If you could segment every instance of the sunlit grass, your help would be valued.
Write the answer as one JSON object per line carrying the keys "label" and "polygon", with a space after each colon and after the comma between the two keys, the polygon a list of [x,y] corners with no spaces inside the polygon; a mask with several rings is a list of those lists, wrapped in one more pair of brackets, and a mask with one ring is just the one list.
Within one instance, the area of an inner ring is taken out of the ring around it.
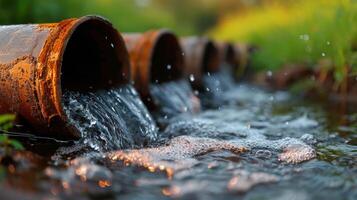
{"label": "sunlit grass", "polygon": [[351,66],[356,73],[356,53],[352,50],[356,47],[357,31],[356,27],[357,23],[357,5],[356,1],[348,0],[317,0],[311,1],[307,0],[303,1],[294,1],[290,4],[274,3],[251,9],[243,13],[239,13],[227,17],[222,20],[217,27],[212,30],[210,34],[214,37],[221,40],[242,41],[257,44],[261,49],[255,56],[253,60],[254,66],[258,69],[267,69],[276,70],[286,63],[296,62],[305,63],[309,66],[314,66],[322,59],[327,59],[332,61],[333,65],[320,66],[327,68],[334,66],[336,80],[341,81],[347,76],[347,68]]}

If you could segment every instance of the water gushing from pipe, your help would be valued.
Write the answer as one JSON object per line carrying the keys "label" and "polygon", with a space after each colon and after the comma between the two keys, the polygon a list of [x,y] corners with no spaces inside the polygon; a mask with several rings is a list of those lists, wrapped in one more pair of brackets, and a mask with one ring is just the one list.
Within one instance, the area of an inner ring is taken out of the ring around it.
{"label": "water gushing from pipe", "polygon": [[104,151],[127,148],[142,147],[149,143],[157,139],[157,129],[155,124],[149,113],[140,99],[133,86],[128,84],[117,88],[90,92],[64,91],[64,109],[70,121],[76,128],[80,130],[82,141],[90,147],[98,151]]}

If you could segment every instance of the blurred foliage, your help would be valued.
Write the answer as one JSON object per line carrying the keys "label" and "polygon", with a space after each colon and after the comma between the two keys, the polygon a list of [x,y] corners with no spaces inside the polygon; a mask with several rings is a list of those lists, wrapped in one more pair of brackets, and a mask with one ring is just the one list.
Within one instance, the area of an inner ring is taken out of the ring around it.
{"label": "blurred foliage", "polygon": [[218,17],[222,11],[228,11],[234,8],[240,8],[242,4],[235,0],[198,0],[194,1],[188,0],[98,0],[87,0],[85,1],[75,0],[0,0],[0,24],[36,23],[53,22],[72,17],[78,17],[90,14],[96,14],[104,16],[108,19],[120,30],[124,32],[136,32],[165,27],[171,29],[180,34],[196,34],[204,32],[217,22]]}
{"label": "blurred foliage", "polygon": [[6,175],[6,166],[3,165],[2,160],[8,156],[11,156],[14,150],[24,150],[24,148],[22,144],[18,141],[13,139],[10,139],[6,134],[2,134],[2,132],[5,132],[12,128],[13,124],[14,119],[15,121],[15,116],[10,114],[3,114],[5,115],[0,115],[0,181],[4,179]]}
{"label": "blurred foliage", "polygon": [[[23,150],[24,148],[21,143],[16,140],[12,139],[11,139],[5,134],[0,134],[0,150],[2,153],[3,154],[7,155],[11,154],[12,150]],[[0,133],[2,132],[6,132],[10,129],[11,129],[13,125],[13,121],[15,120],[15,116],[10,114],[6,114],[4,115],[0,115]]]}
{"label": "blurred foliage", "polygon": [[335,80],[342,81],[347,75],[347,67],[352,67],[355,74],[357,70],[356,62],[357,36],[357,4],[355,0],[298,0],[296,1],[290,1],[289,4],[278,1],[270,1],[247,11],[243,13],[236,13],[225,17],[210,33],[214,37],[221,40],[242,41],[259,45],[260,49],[253,58],[253,65],[258,69],[277,69],[287,62],[302,62],[307,63],[311,66],[315,66],[323,59],[332,61],[331,65],[318,66],[324,68],[335,67]]}

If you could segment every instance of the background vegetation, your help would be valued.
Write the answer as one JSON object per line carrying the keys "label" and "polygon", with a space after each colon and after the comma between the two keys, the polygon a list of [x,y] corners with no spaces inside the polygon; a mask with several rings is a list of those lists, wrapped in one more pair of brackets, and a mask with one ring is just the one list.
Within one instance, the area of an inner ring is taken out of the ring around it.
{"label": "background vegetation", "polygon": [[[150,29],[165,27],[171,29],[180,35],[201,34],[207,34],[216,39],[255,44],[260,47],[260,51],[254,56],[253,65],[257,70],[276,70],[286,63],[304,63],[311,67],[334,68],[336,80],[342,80],[347,76],[357,72],[357,57],[356,53],[357,45],[357,0],[194,0],[88,0],[84,1],[76,0],[0,0],[0,24],[36,23],[53,22],[72,17],[77,17],[89,14],[97,14],[108,18],[121,32],[138,32]],[[352,73],[347,71],[352,67]]]}
{"label": "background vegetation", "polygon": [[[357,72],[357,68],[356,64],[357,60],[357,3],[353,0],[317,0],[307,1],[292,1],[288,4],[276,1],[273,1],[258,7],[249,10],[244,13],[237,13],[224,17],[215,28],[211,31],[211,35],[218,39],[237,41],[243,41],[257,45],[262,49],[254,56],[254,66],[258,69],[265,69],[276,70],[286,63],[304,63],[312,67],[319,67],[327,69],[334,67],[335,77],[336,81],[341,81],[348,76],[350,76]],[[352,73],[347,71],[352,68]]]}
{"label": "background vegetation", "polygon": [[99,14],[109,19],[119,29],[123,31],[130,32],[144,31],[148,29],[166,27],[171,29],[180,34],[192,34],[203,33],[213,26],[218,20],[222,13],[236,11],[232,8],[242,8],[245,4],[235,0],[225,0],[221,1],[217,0],[121,0],[85,0],[87,1],[76,0],[0,0],[0,24],[33,23],[52,22],[71,17],[77,17],[89,14]]}

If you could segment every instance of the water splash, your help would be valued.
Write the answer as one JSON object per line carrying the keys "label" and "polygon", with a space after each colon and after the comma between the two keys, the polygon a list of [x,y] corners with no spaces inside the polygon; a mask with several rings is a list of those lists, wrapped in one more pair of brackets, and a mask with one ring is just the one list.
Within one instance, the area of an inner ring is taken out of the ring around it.
{"label": "water splash", "polygon": [[172,81],[160,84],[150,84],[150,93],[152,97],[154,104],[158,106],[158,110],[154,112],[154,116],[160,124],[166,124],[169,119],[182,113],[187,113],[191,114],[198,113],[201,109],[200,100],[193,93],[191,88],[189,84],[186,80],[180,80],[176,81]]}
{"label": "water splash", "polygon": [[155,124],[149,113],[143,104],[134,88],[130,85],[126,85],[115,89],[103,90],[83,93],[71,91],[64,91],[64,109],[69,119],[69,122],[79,130],[82,138],[80,142],[85,144],[97,151],[104,151],[127,148],[142,147],[149,143],[151,143],[157,139],[157,129]]}
{"label": "water splash", "polygon": [[202,79],[204,88],[204,92],[202,92],[200,96],[202,100],[204,107],[216,107],[223,104],[224,100],[222,97],[224,93],[234,88],[234,81],[228,69],[225,68],[220,71],[215,73],[208,73],[204,75]]}

